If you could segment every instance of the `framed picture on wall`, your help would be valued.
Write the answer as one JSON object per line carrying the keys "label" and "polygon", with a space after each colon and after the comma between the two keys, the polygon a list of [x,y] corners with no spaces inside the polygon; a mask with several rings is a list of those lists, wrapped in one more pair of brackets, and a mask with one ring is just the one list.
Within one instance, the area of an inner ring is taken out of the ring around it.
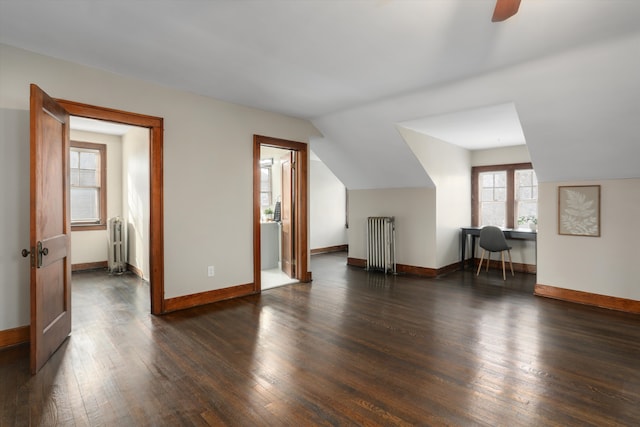
{"label": "framed picture on wall", "polygon": [[583,186],[558,186],[558,234],[563,235],[600,237],[600,185],[587,185]]}

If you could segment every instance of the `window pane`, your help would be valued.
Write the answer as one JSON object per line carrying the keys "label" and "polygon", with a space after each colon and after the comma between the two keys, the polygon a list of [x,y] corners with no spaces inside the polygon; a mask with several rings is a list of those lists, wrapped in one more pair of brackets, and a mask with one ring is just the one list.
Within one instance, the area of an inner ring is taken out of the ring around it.
{"label": "window pane", "polygon": [[501,227],[505,227],[506,221],[506,214],[505,203],[489,202],[485,202],[480,204],[481,213],[480,218],[481,222],[481,226],[489,225],[493,225]]}
{"label": "window pane", "polygon": [[262,192],[260,196],[261,198],[261,207],[265,207],[270,206],[270,193],[268,192]]}
{"label": "window pane", "polygon": [[77,169],[71,169],[71,186],[78,186],[79,184],[79,170]]}
{"label": "window pane", "polygon": [[520,186],[531,186],[532,184],[532,171],[530,170],[523,170],[521,171],[516,171],[516,177],[517,181]]}
{"label": "window pane", "polygon": [[532,218],[537,218],[537,202],[538,194],[537,179],[534,171],[530,169],[528,170],[517,170],[515,177],[517,187],[515,192],[516,196],[516,204],[515,208],[516,224],[523,225],[532,222]]}
{"label": "window pane", "polygon": [[498,172],[494,173],[494,177],[495,187],[501,187],[506,188],[506,171],[502,171],[504,172]]}
{"label": "window pane", "polygon": [[481,173],[480,176],[482,184],[481,186],[484,188],[493,187],[494,185],[494,180],[493,173]]}
{"label": "window pane", "polygon": [[482,186],[480,190],[480,225],[494,225],[504,227],[506,222],[506,207],[505,203],[507,199],[506,184],[506,171],[501,171],[493,172],[488,172],[480,173],[479,176]]}
{"label": "window pane", "polygon": [[494,197],[494,193],[493,188],[488,188],[490,189],[482,189],[481,192],[481,196],[480,200],[483,201],[493,201]]}
{"label": "window pane", "polygon": [[71,221],[95,222],[99,222],[99,193],[98,189],[92,188],[71,188]]}
{"label": "window pane", "polygon": [[71,151],[70,154],[70,167],[72,168],[76,168],[76,170],[79,166],[79,153],[76,151]]}
{"label": "window pane", "polygon": [[518,205],[518,216],[521,217],[523,216],[528,217],[528,216],[537,217],[537,203],[535,202],[519,202]]}
{"label": "window pane", "polygon": [[519,198],[520,200],[527,199],[531,199],[532,197],[532,188],[530,187],[521,187],[519,190]]}
{"label": "window pane", "polygon": [[270,192],[271,190],[270,169],[268,168],[261,168],[261,191]]}
{"label": "window pane", "polygon": [[93,170],[79,169],[79,186],[88,187],[92,187],[98,186],[98,176],[97,171]]}
{"label": "window pane", "polygon": [[97,157],[98,157],[97,153],[91,152],[80,152],[80,157],[79,168],[84,169],[97,169]]}

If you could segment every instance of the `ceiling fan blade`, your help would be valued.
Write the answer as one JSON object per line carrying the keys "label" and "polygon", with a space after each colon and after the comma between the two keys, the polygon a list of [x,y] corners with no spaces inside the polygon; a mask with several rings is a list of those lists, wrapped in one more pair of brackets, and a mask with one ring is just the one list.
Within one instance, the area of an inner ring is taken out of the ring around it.
{"label": "ceiling fan blade", "polygon": [[518,10],[521,0],[496,0],[496,4],[492,18],[492,22],[499,22],[503,21],[516,14]]}

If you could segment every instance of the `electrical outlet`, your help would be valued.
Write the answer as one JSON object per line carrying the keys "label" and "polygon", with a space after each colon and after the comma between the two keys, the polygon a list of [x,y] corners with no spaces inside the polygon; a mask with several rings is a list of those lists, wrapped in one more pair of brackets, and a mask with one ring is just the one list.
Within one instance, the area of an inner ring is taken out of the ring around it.
{"label": "electrical outlet", "polygon": [[208,266],[208,277],[213,277],[215,274],[214,266]]}

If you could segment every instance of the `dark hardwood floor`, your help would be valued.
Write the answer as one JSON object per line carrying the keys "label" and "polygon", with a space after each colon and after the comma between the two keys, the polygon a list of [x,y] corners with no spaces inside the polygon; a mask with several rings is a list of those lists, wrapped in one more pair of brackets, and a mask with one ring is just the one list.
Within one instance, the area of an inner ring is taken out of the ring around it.
{"label": "dark hardwood floor", "polygon": [[345,254],[326,254],[312,256],[313,283],[274,288],[258,295],[156,317],[149,314],[149,286],[131,275],[109,276],[100,271],[73,274],[73,333],[36,377],[29,374],[28,346],[20,346],[0,351],[0,426],[53,425],[165,426],[194,425],[281,426],[334,425],[640,426],[640,316],[535,297],[530,294],[536,277],[520,273],[504,282],[496,269],[476,277],[472,271],[457,272],[434,279],[384,275],[346,266]]}

